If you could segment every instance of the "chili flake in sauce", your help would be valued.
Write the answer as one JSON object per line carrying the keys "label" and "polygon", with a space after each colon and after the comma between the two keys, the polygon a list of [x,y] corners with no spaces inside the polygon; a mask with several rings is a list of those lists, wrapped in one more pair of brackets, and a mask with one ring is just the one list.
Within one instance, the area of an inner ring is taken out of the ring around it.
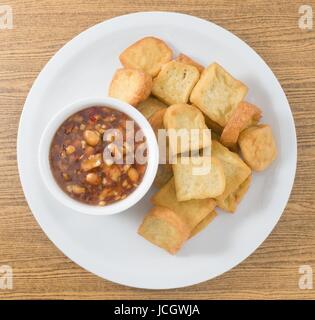
{"label": "chili flake in sauce", "polygon": [[[119,111],[106,107],[90,107],[73,114],[59,127],[52,141],[50,149],[50,166],[55,179],[63,191],[76,200],[92,205],[105,205],[125,198],[134,191],[143,178],[146,168],[146,144],[145,137],[140,141],[136,141],[135,136],[141,131],[138,125],[127,115]],[[126,128],[127,121],[133,121],[133,147],[128,144],[129,140]],[[145,161],[136,158],[136,150],[142,148]],[[115,143],[115,135],[106,133],[115,132],[121,133],[121,143]],[[106,148],[114,157],[107,158],[103,156]],[[125,160],[132,154],[132,163]]]}

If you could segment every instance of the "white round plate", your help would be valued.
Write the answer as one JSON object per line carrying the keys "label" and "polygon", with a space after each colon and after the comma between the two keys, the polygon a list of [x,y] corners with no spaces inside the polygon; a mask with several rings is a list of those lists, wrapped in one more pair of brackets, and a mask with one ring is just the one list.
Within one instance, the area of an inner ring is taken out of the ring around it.
{"label": "white round plate", "polygon": [[[118,283],[138,288],[161,289],[177,288],[195,284],[208,280],[229,270],[244,260],[267,238],[279,219],[287,203],[294,179],[296,166],[296,138],[294,122],[287,99],[277,79],[263,60],[246,44],[231,33],[212,23],[195,17],[176,13],[146,12],[122,16],[100,23],[77,36],[56,53],[37,78],[26,100],[20,122],[17,146],[19,171],[24,192],[29,205],[36,219],[46,234],[63,253],[82,267],[99,276]],[[92,96],[106,95],[108,86],[114,71],[120,66],[118,57],[122,50],[140,38],[150,35],[158,37],[166,41],[177,53],[184,52],[206,66],[215,60],[249,87],[248,101],[258,105],[263,111],[263,122],[272,126],[278,148],[278,157],[271,167],[259,174],[254,174],[252,186],[235,213],[231,215],[223,212],[201,233],[187,242],[180,252],[175,256],[170,255],[137,235],[137,229],[150,205],[149,200],[152,189],[140,203],[123,214],[99,217],[80,214],[62,206],[46,189],[40,176],[37,158],[40,137],[48,121],[64,106],[76,100]]]}

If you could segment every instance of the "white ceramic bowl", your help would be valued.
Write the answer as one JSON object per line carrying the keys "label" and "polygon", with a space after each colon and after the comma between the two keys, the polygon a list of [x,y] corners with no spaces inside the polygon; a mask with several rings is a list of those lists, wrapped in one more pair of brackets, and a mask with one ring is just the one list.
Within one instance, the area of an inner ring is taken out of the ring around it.
{"label": "white ceramic bowl", "polygon": [[[86,214],[95,215],[110,215],[122,212],[134,205],[144,196],[151,186],[155,177],[157,171],[159,159],[159,151],[157,141],[154,133],[150,125],[144,116],[135,108],[128,104],[113,98],[104,97],[100,98],[88,98],[74,102],[64,108],[51,119],[44,131],[40,141],[39,150],[39,167],[42,178],[45,184],[53,196],[66,206],[72,209]],[[106,106],[122,112],[126,114],[137,123],[145,135],[148,147],[148,161],[146,171],[142,180],[138,187],[129,195],[124,199],[105,206],[98,206],[85,204],[73,199],[69,196],[59,187],[54,178],[50,167],[49,158],[50,146],[55,133],[61,124],[71,115],[81,110],[93,106]]]}

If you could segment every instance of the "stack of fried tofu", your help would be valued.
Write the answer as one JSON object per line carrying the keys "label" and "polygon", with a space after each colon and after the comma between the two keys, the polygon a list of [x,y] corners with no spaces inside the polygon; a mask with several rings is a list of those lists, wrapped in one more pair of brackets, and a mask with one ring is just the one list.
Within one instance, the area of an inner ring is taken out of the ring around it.
{"label": "stack of fried tofu", "polygon": [[[258,124],[262,114],[258,107],[245,101],[248,89],[242,82],[236,79],[217,63],[212,63],[206,68],[183,53],[174,58],[173,50],[162,40],[154,37],[146,37],[126,48],[119,57],[123,67],[116,71],[109,89],[110,96],[124,101],[136,107],[148,120],[157,136],[160,129],[177,131],[182,129],[191,130],[197,129],[204,133],[197,138],[190,136],[187,144],[180,143],[178,136],[169,134],[166,145],[166,161],[159,165],[155,183],[159,189],[152,199],[153,208],[146,215],[138,231],[139,234],[152,243],[174,254],[180,249],[187,240],[205,228],[217,215],[215,208],[218,207],[228,212],[234,212],[248,189],[252,179],[252,171],[261,171],[267,168],[276,157],[276,144],[270,127],[265,124]],[[196,164],[206,172],[202,174],[194,174]],[[210,149],[210,153],[204,152]]]}

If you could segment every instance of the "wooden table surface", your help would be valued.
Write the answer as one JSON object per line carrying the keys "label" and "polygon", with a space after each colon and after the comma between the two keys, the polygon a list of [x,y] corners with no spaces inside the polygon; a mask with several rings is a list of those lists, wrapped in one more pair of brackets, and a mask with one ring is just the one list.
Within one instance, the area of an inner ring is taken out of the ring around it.
{"label": "wooden table surface", "polygon": [[[17,298],[30,299],[34,298],[71,299],[79,298],[96,299],[221,299],[236,298],[243,299],[315,298],[315,290],[301,290],[298,285],[300,265],[309,265],[315,269],[315,178],[315,30],[308,31],[298,28],[299,8],[305,1],[281,1],[175,0],[95,0],[91,1],[75,0],[6,0],[13,10],[13,30],[0,30],[0,115],[2,123],[0,133],[0,265],[7,264],[12,266],[14,274],[14,290],[0,290],[0,298],[13,299]],[[24,198],[18,175],[16,156],[16,139],[19,119],[25,99],[37,75],[54,53],[76,35],[91,26],[109,18],[132,12],[157,10],[187,13],[214,22],[237,35],[257,51],[268,64],[278,78],[288,98],[295,119],[298,141],[298,163],[295,184],[288,204],[280,221],[272,233],[256,252],[232,270],[219,277],[201,284],[177,290],[157,291],[134,289],[106,281],[82,269],[67,258],[50,242],[33,217]],[[312,5],[315,10],[315,1],[307,0],[306,4]]]}

